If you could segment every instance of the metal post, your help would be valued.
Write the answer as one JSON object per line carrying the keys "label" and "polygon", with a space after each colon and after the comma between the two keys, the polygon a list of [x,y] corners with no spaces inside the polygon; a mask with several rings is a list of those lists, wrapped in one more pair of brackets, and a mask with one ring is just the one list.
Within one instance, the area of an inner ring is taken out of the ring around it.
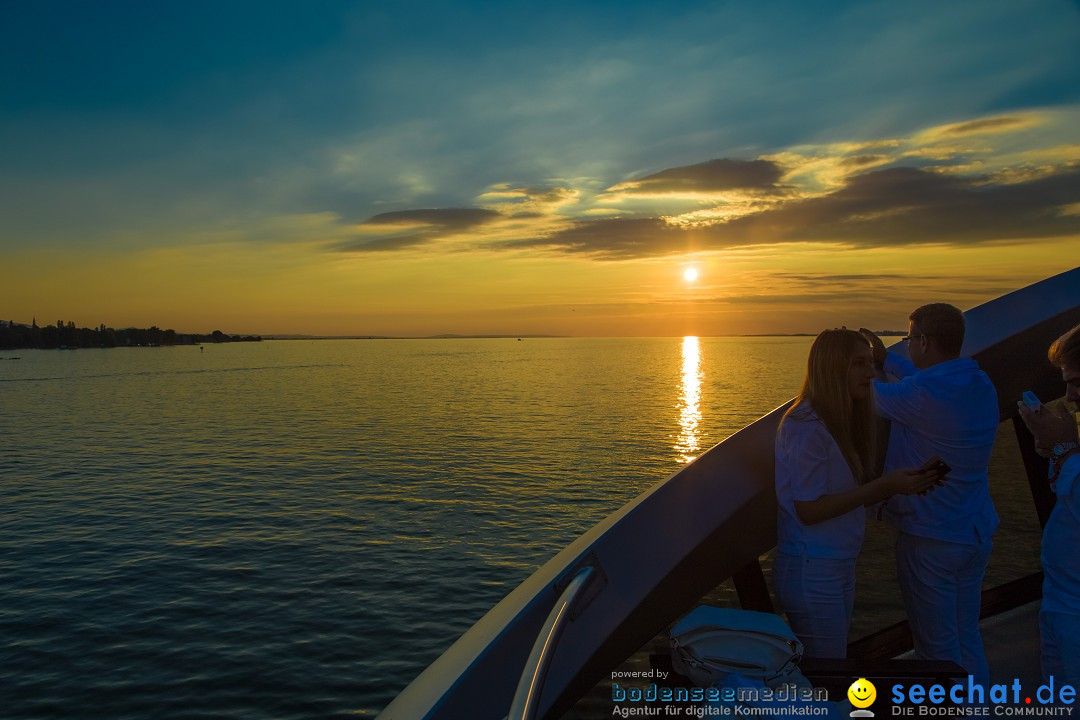
{"label": "metal post", "polygon": [[1033,500],[1040,524],[1044,528],[1057,499],[1048,484],[1049,460],[1038,455],[1035,450],[1034,438],[1018,414],[1012,418],[1015,432]]}
{"label": "metal post", "polygon": [[735,572],[732,577],[741,605],[743,609],[774,613],[773,603],[759,559],[755,559]]}

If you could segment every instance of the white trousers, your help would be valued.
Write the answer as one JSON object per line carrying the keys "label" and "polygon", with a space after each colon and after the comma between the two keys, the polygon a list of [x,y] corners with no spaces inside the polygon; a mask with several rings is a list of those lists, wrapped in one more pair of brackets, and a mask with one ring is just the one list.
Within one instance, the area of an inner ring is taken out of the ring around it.
{"label": "white trousers", "polygon": [[1041,670],[1044,684],[1049,681],[1049,677],[1053,676],[1056,689],[1067,683],[1075,687],[1080,684],[1080,628],[1080,615],[1040,610]]}
{"label": "white trousers", "polygon": [[985,687],[990,687],[989,671],[979,628],[982,583],[991,550],[991,542],[987,540],[979,543],[965,544],[933,539],[900,532],[896,544],[898,577],[905,607],[913,634],[915,655],[921,659],[950,660],[956,662]]}
{"label": "white trousers", "polygon": [[805,657],[834,658],[845,658],[847,654],[848,631],[853,610],[854,600],[856,559],[809,558],[806,554],[796,556],[777,551],[773,565],[773,579],[778,602],[785,613],[792,629],[803,644]]}

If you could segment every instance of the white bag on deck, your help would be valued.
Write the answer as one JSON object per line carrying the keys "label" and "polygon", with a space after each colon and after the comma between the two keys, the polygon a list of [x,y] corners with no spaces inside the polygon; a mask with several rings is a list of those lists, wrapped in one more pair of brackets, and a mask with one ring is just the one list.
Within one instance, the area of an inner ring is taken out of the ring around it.
{"label": "white bag on deck", "polygon": [[797,667],[803,655],[803,645],[783,620],[775,614],[729,608],[721,608],[703,605],[696,608],[674,625],[670,631],[673,670],[691,680],[699,687],[710,687],[732,673],[767,684],[791,674]]}

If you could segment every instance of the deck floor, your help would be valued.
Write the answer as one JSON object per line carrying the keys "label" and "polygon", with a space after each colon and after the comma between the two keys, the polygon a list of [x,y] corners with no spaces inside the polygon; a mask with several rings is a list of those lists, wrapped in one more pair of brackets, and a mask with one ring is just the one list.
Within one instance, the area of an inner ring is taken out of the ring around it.
{"label": "deck floor", "polygon": [[1036,687],[1041,683],[1039,659],[1040,654],[1039,625],[1038,617],[1041,601],[1036,601],[985,620],[982,624],[983,638],[987,653],[992,683],[1007,683],[1018,677],[1024,687]]}
{"label": "deck floor", "polygon": [[[1038,617],[1041,601],[1035,601],[987,619],[980,623],[989,666],[992,684],[1011,684],[1014,679],[1019,679],[1023,687],[1037,687],[1041,682],[1039,658],[1040,654],[1039,627]],[[910,659],[913,655],[910,651],[897,657]]]}

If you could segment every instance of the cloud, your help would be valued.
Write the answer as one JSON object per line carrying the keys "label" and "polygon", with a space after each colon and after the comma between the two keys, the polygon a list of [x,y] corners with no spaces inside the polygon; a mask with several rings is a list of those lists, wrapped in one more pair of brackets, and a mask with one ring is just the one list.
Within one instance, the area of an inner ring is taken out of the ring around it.
{"label": "cloud", "polygon": [[959,176],[927,169],[899,167],[853,176],[843,188],[826,196],[788,205],[778,210],[773,216],[748,218],[749,222],[774,229],[778,239],[844,240],[862,246],[899,245],[919,243],[973,244],[987,241],[1056,236],[1080,232],[1080,224],[1062,215],[1058,209],[1080,196],[1080,165],[1072,165],[1054,174],[1024,182],[1003,184],[991,178]]}
{"label": "cloud", "polygon": [[898,167],[850,176],[841,188],[823,195],[796,199],[768,206],[753,213],[708,224],[681,226],[657,218],[584,220],[549,236],[513,241],[509,245],[547,247],[570,253],[584,253],[608,260],[730,248],[739,246],[801,242],[837,242],[856,247],[899,246],[928,243],[964,245],[1038,237],[1054,237],[1080,233],[1080,217],[1066,211],[1080,196],[1080,163],[1057,168],[1056,172],[1025,181],[1004,183],[990,176],[965,177],[928,169]]}
{"label": "cloud", "polygon": [[667,169],[639,179],[622,183],[610,188],[611,192],[638,194],[695,194],[739,190],[775,191],[783,172],[782,168],[772,161],[759,159],[749,161],[729,159],[715,159],[703,163]]}
{"label": "cloud", "polygon": [[926,137],[951,137],[993,134],[1018,131],[1039,125],[1043,121],[1035,112],[1022,115],[1002,116],[978,119],[971,121],[950,124],[932,128],[926,132]]}
{"label": "cloud", "polygon": [[857,168],[864,168],[868,166],[874,166],[889,162],[892,159],[887,156],[879,154],[864,154],[843,158],[840,161],[843,166]]}
{"label": "cloud", "polygon": [[826,243],[848,247],[879,247],[930,244],[960,246],[1046,237],[1067,237],[1080,233],[1080,146],[1066,141],[1080,111],[1067,109],[982,117],[924,129],[906,137],[888,137],[792,146],[750,159],[724,158],[671,167],[615,184],[594,176],[555,176],[530,184],[496,182],[464,200],[469,207],[404,210],[379,214],[332,236],[337,251],[364,252],[410,248],[450,238],[458,249],[514,250],[527,249],[606,259],[626,259],[797,243]]}
{"label": "cloud", "polygon": [[557,187],[515,187],[509,184],[503,183],[494,186],[481,195],[480,199],[499,201],[535,201],[547,203],[558,203],[563,202],[576,196],[577,192],[569,188]]}
{"label": "cloud", "polygon": [[515,217],[522,217],[530,214],[541,215],[555,212],[574,205],[580,200],[581,192],[573,188],[558,186],[518,187],[503,182],[490,187],[477,198],[477,202],[485,204],[490,208],[497,208],[501,211],[509,212]]}
{"label": "cloud", "polygon": [[896,279],[909,280],[916,279],[916,276],[893,273],[867,274],[840,274],[772,272],[770,277],[795,281],[808,282],[816,284],[825,283],[831,284],[840,283],[847,283],[855,281],[879,281],[885,279]]}
{"label": "cloud", "polygon": [[[896,296],[902,293],[932,293],[943,286],[948,287],[952,295],[977,295],[982,297],[1004,294],[1015,289],[1015,278],[985,276],[978,279],[947,274],[892,273],[815,273],[770,271],[767,276],[751,278],[747,287],[764,287],[771,283],[788,285],[808,294],[825,290],[836,290],[841,298],[853,290],[864,291],[880,297]],[[790,291],[777,297],[791,297]]]}
{"label": "cloud", "polygon": [[546,247],[568,252],[615,256],[635,257],[691,251],[687,244],[691,239],[691,234],[677,229],[658,218],[627,219],[618,218],[602,220],[577,222],[570,227],[549,236],[512,241],[505,244],[510,247]]}
{"label": "cloud", "polygon": [[487,222],[497,217],[498,213],[489,210],[474,208],[451,208],[447,209],[424,209],[397,211],[378,214],[365,221],[362,225],[375,226],[420,226],[435,227],[447,230],[463,230]]}
{"label": "cloud", "polygon": [[388,212],[376,215],[355,227],[356,233],[365,237],[334,245],[332,249],[344,252],[365,252],[398,250],[430,243],[442,238],[460,233],[494,221],[502,217],[497,211],[478,208],[447,208],[443,209],[419,209]]}

